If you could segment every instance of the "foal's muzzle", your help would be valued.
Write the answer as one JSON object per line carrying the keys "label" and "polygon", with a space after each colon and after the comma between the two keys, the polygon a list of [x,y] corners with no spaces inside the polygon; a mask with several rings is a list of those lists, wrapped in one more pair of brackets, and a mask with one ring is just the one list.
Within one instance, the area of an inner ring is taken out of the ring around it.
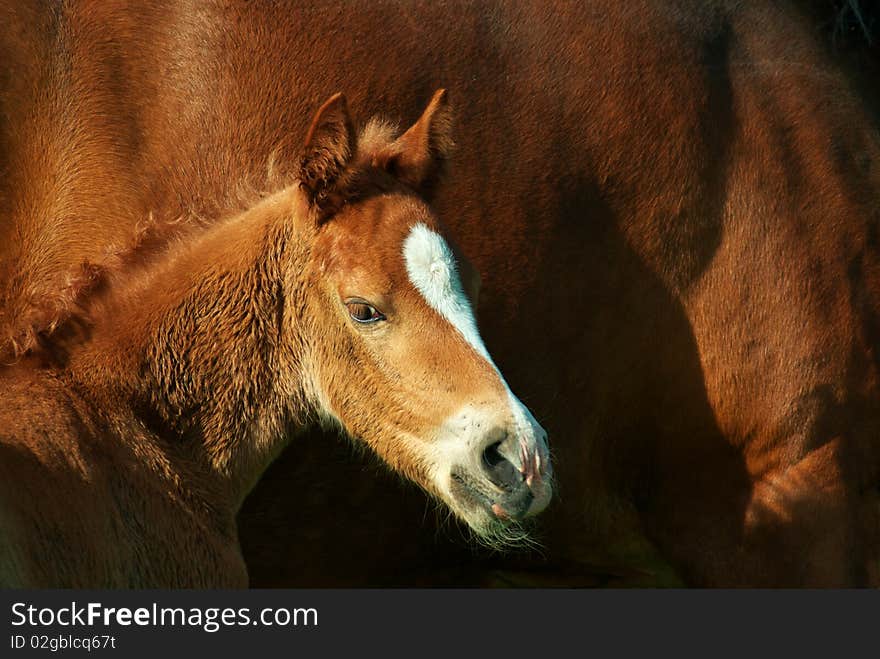
{"label": "foal's muzzle", "polygon": [[450,475],[450,493],[460,508],[468,512],[465,517],[475,521],[481,518],[483,524],[517,521],[540,512],[548,505],[552,495],[552,473],[545,431],[536,423],[525,429],[519,428],[520,432],[513,432],[505,428],[495,427],[485,434],[479,442],[475,442],[469,458],[453,466]]}

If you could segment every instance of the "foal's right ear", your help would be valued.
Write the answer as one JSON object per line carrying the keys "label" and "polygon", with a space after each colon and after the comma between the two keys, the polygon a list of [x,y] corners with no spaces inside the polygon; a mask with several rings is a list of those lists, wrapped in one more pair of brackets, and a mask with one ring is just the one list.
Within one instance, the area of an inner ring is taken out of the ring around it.
{"label": "foal's right ear", "polygon": [[331,211],[335,195],[333,193],[344,174],[355,151],[355,134],[345,97],[340,92],[328,99],[317,112],[308,131],[299,165],[299,183],[311,206],[319,212],[319,217]]}

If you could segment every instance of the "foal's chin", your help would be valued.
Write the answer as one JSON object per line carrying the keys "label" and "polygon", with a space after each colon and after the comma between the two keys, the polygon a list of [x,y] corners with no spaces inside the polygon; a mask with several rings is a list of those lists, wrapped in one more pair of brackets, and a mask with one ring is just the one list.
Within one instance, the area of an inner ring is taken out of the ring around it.
{"label": "foal's chin", "polygon": [[502,489],[477,474],[470,474],[464,470],[452,468],[444,498],[455,514],[466,523],[479,543],[498,551],[507,551],[533,547],[538,544],[532,533],[534,517],[545,509],[552,499],[553,489],[551,475],[547,474],[539,482],[523,483],[518,487]]}

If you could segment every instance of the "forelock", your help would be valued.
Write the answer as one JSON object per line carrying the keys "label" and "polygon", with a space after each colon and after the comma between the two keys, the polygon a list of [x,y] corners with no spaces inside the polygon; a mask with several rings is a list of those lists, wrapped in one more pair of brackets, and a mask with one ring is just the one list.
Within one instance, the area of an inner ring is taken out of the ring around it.
{"label": "forelock", "polygon": [[355,161],[360,164],[371,164],[376,155],[388,149],[399,135],[399,128],[397,124],[380,117],[373,117],[366,124],[359,135],[357,142],[357,153]]}

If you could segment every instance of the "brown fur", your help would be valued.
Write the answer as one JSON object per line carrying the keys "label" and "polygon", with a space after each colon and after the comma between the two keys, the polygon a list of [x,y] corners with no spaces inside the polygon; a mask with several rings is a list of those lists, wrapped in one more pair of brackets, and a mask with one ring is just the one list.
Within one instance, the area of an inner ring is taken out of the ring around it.
{"label": "brown fur", "polygon": [[[880,310],[878,130],[850,77],[833,62],[811,27],[786,3],[406,3],[333,3],[309,8],[279,4],[176,5],[85,3],[55,12],[12,1],[2,11],[2,55],[17,76],[4,79],[0,247],[8,272],[3,311],[16,322],[62,289],[83,262],[100,263],[105,245],[124,244],[141,218],[218,217],[243,208],[236,187],[265,187],[270,154],[275,182],[291,178],[296,152],[288,136],[304,134],[309,109],[340,87],[365,115],[391,109],[393,119],[417,116],[416,100],[445,85],[458,100],[456,139],[461,157],[433,202],[482,275],[480,327],[501,369],[551,431],[562,498],[545,516],[543,555],[491,562],[493,568],[515,567],[531,583],[591,583],[596,564],[637,566],[655,583],[676,579],[703,585],[849,585],[877,583],[880,548],[880,420],[877,353]],[[462,548],[411,528],[423,500],[401,497],[396,485],[336,459],[320,435],[287,453],[247,501],[240,519],[246,555],[257,585],[438,581],[445,565],[451,582],[483,582],[485,563],[463,560]]]}

